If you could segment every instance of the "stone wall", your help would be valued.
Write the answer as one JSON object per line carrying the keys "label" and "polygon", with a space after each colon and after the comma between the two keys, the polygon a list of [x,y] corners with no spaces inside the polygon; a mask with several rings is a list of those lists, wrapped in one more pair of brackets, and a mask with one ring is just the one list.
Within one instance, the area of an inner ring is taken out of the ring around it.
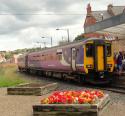
{"label": "stone wall", "polygon": [[125,51],[125,39],[121,40],[117,40],[112,42],[113,48],[113,50],[114,52]]}

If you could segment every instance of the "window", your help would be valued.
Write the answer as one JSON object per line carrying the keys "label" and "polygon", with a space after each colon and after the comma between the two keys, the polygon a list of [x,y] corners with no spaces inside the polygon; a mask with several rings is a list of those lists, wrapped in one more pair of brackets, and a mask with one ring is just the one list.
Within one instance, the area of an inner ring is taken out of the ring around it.
{"label": "window", "polygon": [[74,47],[72,50],[72,59],[76,60],[75,59],[76,57],[76,49]]}
{"label": "window", "polygon": [[86,56],[88,57],[92,57],[93,55],[93,44],[87,44],[86,47]]}
{"label": "window", "polygon": [[107,44],[107,56],[110,57],[111,55],[111,44]]}
{"label": "window", "polygon": [[62,60],[62,52],[57,52],[58,59],[61,60]]}

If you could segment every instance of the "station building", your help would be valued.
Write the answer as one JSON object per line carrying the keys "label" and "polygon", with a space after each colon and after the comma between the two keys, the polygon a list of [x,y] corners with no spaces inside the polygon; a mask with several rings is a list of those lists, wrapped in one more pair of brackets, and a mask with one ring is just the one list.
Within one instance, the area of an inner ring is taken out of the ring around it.
{"label": "station building", "polygon": [[84,25],[84,28],[85,34],[83,34],[84,36],[89,37],[97,37],[104,36],[105,39],[112,41],[113,44],[114,52],[123,51],[125,51],[125,32],[124,34],[125,30],[125,6],[114,6],[111,4],[110,3],[107,7],[107,10],[97,11],[92,11],[91,5],[89,3],[87,6],[87,13]]}

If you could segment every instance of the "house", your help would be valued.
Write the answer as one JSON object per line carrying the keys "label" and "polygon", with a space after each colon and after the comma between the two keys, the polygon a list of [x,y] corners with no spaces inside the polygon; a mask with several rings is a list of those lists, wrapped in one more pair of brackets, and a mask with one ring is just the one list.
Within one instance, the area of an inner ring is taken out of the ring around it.
{"label": "house", "polygon": [[5,55],[2,53],[0,53],[0,63],[5,62],[6,62]]}
{"label": "house", "polygon": [[[92,11],[91,5],[89,3],[87,6],[87,13],[86,18],[84,24],[84,31],[86,27],[90,26],[102,21],[110,18],[114,16],[116,16],[120,14],[125,13],[125,6],[114,6],[111,4],[110,3],[107,7],[107,10],[97,11]],[[100,33],[94,32],[92,33],[86,33],[87,37],[99,37],[104,36],[105,39],[113,41],[112,42],[114,47],[114,51],[116,52],[121,51],[125,51],[125,38],[123,39],[122,39],[119,37],[115,35],[113,35],[113,33],[108,32],[104,33]]]}
{"label": "house", "polygon": [[107,10],[97,11],[92,11],[91,5],[89,3],[87,6],[87,13],[84,25],[84,29],[86,26],[92,25],[103,20],[107,19],[122,13],[125,12],[125,6],[114,6],[111,4],[110,3],[107,7]]}
{"label": "house", "polygon": [[18,59],[20,55],[23,55],[21,54],[14,54],[12,58],[12,62],[16,64],[18,63]]}

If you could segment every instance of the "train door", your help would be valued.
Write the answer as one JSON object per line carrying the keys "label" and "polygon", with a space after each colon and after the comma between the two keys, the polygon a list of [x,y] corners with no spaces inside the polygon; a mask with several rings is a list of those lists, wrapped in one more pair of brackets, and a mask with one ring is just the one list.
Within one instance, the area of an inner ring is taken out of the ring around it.
{"label": "train door", "polygon": [[25,58],[25,67],[28,68],[28,55],[26,55]]}
{"label": "train door", "polygon": [[72,48],[71,51],[72,51],[71,54],[72,52],[71,57],[71,66],[73,71],[76,71],[76,48]]}
{"label": "train door", "polygon": [[86,45],[85,49],[85,53],[86,53],[84,57],[84,61],[85,67],[84,67],[87,74],[89,72],[87,71],[92,71],[93,69],[98,72],[98,71],[101,72],[105,70],[106,70],[106,59],[107,61],[106,56],[106,47],[104,41],[96,41],[98,40],[94,41],[92,44],[92,42],[88,42]]}
{"label": "train door", "polygon": [[97,47],[96,45],[97,52],[96,56],[97,54],[96,58],[97,56],[97,70],[99,71],[103,71],[104,69],[104,46],[102,45],[98,45]]}

